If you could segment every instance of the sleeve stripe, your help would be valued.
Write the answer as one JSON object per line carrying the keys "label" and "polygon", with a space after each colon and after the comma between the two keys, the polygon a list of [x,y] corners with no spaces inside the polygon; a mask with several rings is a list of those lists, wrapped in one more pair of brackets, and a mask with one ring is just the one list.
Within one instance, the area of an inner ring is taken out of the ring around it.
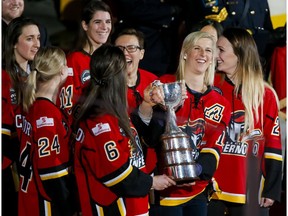
{"label": "sleeve stripe", "polygon": [[51,203],[45,200],[44,201],[44,206],[45,212],[45,216],[51,216],[52,215],[51,211],[52,213],[51,207]]}
{"label": "sleeve stripe", "polygon": [[117,201],[117,205],[121,215],[126,215],[126,209],[123,198],[119,198]]}
{"label": "sleeve stripe", "polygon": [[54,179],[62,177],[66,175],[68,175],[68,168],[65,168],[65,169],[55,172],[45,174],[41,174],[40,176],[41,180],[47,180]]}
{"label": "sleeve stripe", "polygon": [[281,161],[283,161],[282,156],[282,155],[271,153],[265,153],[264,156],[265,154],[265,159],[271,159]]}
{"label": "sleeve stripe", "polygon": [[105,182],[103,182],[107,187],[111,187],[122,181],[124,179],[132,172],[133,168],[131,164],[130,164],[124,172],[123,172],[119,175],[117,177]]}
{"label": "sleeve stripe", "polygon": [[5,135],[11,136],[11,130],[4,128],[2,128],[1,133]]}
{"label": "sleeve stripe", "polygon": [[214,150],[216,149],[210,148],[203,148],[201,151],[201,153],[210,153],[214,155],[216,159],[217,162],[216,167],[218,167],[219,161],[220,156],[219,155],[218,151]]}

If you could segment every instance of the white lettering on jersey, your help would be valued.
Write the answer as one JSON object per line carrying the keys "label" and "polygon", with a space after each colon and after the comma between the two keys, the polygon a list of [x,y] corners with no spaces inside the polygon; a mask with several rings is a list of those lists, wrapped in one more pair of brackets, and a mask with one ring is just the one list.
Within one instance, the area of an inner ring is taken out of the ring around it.
{"label": "white lettering on jersey", "polygon": [[22,115],[18,114],[15,116],[15,123],[17,128],[22,128]]}
{"label": "white lettering on jersey", "polygon": [[28,122],[24,116],[22,118],[23,122],[22,125],[22,129],[23,133],[24,133],[29,136],[30,136],[32,128],[31,123]]}
{"label": "white lettering on jersey", "polygon": [[84,133],[82,129],[80,127],[77,132],[76,139],[76,141],[81,142],[83,142],[85,134]]}
{"label": "white lettering on jersey", "polygon": [[105,132],[110,132],[111,130],[109,123],[106,123],[102,124],[104,123],[100,123],[98,124],[93,128],[92,129],[93,134],[96,136],[101,134]]}
{"label": "white lettering on jersey", "polygon": [[138,157],[130,158],[130,164],[138,168],[139,169],[143,168],[145,165],[145,161],[143,156]]}
{"label": "white lettering on jersey", "polygon": [[47,126],[54,126],[54,120],[53,118],[41,117],[37,120],[36,119],[36,124],[37,128],[39,128]]}
{"label": "white lettering on jersey", "polygon": [[227,143],[224,145],[222,153],[225,154],[229,154],[245,156],[247,154],[248,150],[248,145],[246,143],[242,143],[241,142],[237,143]]}

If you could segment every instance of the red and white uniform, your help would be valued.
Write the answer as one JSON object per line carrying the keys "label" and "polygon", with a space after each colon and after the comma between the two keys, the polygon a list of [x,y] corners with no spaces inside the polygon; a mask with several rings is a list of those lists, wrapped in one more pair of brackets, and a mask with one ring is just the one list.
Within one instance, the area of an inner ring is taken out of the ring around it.
{"label": "red and white uniform", "polygon": [[136,130],[132,127],[135,134],[136,146],[130,144],[130,140],[119,126],[117,118],[105,113],[104,115],[88,119],[80,123],[76,139],[74,160],[75,164],[75,172],[79,193],[81,208],[83,216],[108,215],[114,216],[121,215],[133,216],[138,215],[148,215],[148,193],[152,185],[152,177],[146,174],[144,158],[139,138]]}
{"label": "red and white uniform", "polygon": [[[246,200],[247,185],[253,180],[258,179],[256,185],[259,197],[266,197],[279,201],[281,189],[281,176],[282,158],[278,110],[275,95],[269,88],[265,87],[263,110],[259,107],[259,116],[260,120],[258,123],[254,118],[254,130],[249,132],[249,137],[243,133],[245,108],[243,104],[241,95],[235,95],[234,90],[234,85],[226,76],[225,80],[221,80],[219,75],[215,77],[215,86],[219,88],[224,97],[228,99],[233,109],[231,113],[231,119],[227,133],[226,141],[223,149],[219,166],[214,176],[213,185],[216,192],[213,194],[212,198],[231,202],[244,204]],[[251,164],[254,160],[261,165],[261,170],[257,170],[257,166]],[[252,173],[248,173],[249,167],[254,166]],[[247,181],[247,175],[249,179]]]}
{"label": "red and white uniform", "polygon": [[70,215],[72,207],[69,204],[68,172],[70,152],[68,144],[69,134],[67,124],[59,108],[49,100],[44,98],[37,98],[26,116],[22,120],[22,129],[19,162],[20,166],[19,170],[20,180],[18,211],[18,216]]}
{"label": "red and white uniform", "polygon": [[[141,69],[138,70],[138,75],[136,83],[136,85],[132,87],[128,87],[127,97],[129,113],[130,113],[142,103],[144,96],[144,91],[146,87],[150,85],[153,81],[157,79],[157,76],[145,70]],[[156,166],[157,160],[155,149],[147,146],[147,148],[143,149],[146,152],[144,153],[146,166],[147,173],[152,173]]]}
{"label": "red and white uniform", "polygon": [[[176,111],[176,118],[177,126],[183,130],[191,139],[190,142],[194,144],[194,148],[199,156],[196,160],[202,167],[202,172],[200,175],[200,180],[196,180],[194,185],[190,187],[182,187],[172,186],[160,193],[161,198],[160,201],[160,205],[167,206],[176,206],[187,202],[204,191],[218,166],[220,155],[222,151],[222,147],[224,143],[225,131],[230,120],[231,109],[228,101],[217,92],[210,87],[203,93],[199,93],[192,90],[187,87],[187,98],[181,108]],[[164,83],[175,82],[177,78],[173,75],[165,75],[160,77],[160,81]]]}
{"label": "red and white uniform", "polygon": [[57,104],[61,109],[65,110],[65,112],[69,117],[69,123],[72,124],[73,118],[72,113],[74,112],[73,109],[79,100],[82,95],[84,90],[88,85],[90,81],[90,63],[91,55],[90,55],[84,51],[75,51],[67,55],[67,66],[73,70],[68,71],[68,76],[64,84],[60,90],[59,96]]}

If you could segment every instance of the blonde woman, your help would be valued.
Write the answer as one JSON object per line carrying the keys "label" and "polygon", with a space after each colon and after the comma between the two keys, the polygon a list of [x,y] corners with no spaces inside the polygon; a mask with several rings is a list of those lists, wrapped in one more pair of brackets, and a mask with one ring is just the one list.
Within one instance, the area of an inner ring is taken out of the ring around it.
{"label": "blonde woman", "polygon": [[61,110],[55,105],[59,89],[68,76],[65,54],[61,49],[54,47],[49,47],[45,48],[40,48],[36,55],[32,65],[32,69],[30,74],[26,81],[26,87],[23,91],[23,109],[26,114],[23,120],[20,149],[19,166],[20,179],[18,216],[34,215],[37,216],[46,215],[48,211],[53,215],[72,215],[72,206],[70,202],[70,186],[68,169],[70,165],[70,159],[68,142],[69,136],[69,132],[66,121],[62,114]]}
{"label": "blonde woman", "polygon": [[280,134],[278,111],[277,97],[273,89],[266,84],[263,80],[263,74],[256,45],[252,37],[245,29],[235,28],[227,28],[218,40],[217,45],[220,51],[217,59],[219,75],[215,79],[215,85],[225,98],[229,100],[232,108],[231,119],[227,133],[225,145],[224,145],[219,166],[214,176],[213,183],[215,192],[209,205],[209,215],[219,216],[224,214],[224,209],[227,208],[230,216],[259,215],[269,215],[269,207],[273,205],[274,201],[280,199],[281,185],[281,176],[282,158]]}
{"label": "blonde woman", "polygon": [[198,216],[206,216],[207,212],[208,191],[206,189],[218,165],[222,148],[224,133],[230,119],[230,106],[227,100],[217,92],[213,90],[212,86],[214,79],[214,73],[215,63],[214,59],[216,52],[215,39],[209,33],[201,32],[193,32],[185,37],[180,53],[178,69],[175,75],[165,75],[159,78],[163,83],[172,82],[179,80],[184,80],[187,93],[187,97],[183,100],[183,105],[176,110],[177,126],[189,136],[189,141],[195,153],[195,160],[198,164],[198,171],[199,179],[195,181],[191,184],[179,186],[173,186],[162,191],[160,195],[160,208],[151,209],[151,215],[165,215],[172,216],[176,215],[183,216],[193,215]]}

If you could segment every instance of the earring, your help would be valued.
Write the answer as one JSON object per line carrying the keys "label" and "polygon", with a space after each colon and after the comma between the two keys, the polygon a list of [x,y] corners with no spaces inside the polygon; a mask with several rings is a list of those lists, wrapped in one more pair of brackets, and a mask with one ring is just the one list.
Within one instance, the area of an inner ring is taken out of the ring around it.
{"label": "earring", "polygon": [[183,58],[185,61],[187,59],[187,55],[184,55]]}

